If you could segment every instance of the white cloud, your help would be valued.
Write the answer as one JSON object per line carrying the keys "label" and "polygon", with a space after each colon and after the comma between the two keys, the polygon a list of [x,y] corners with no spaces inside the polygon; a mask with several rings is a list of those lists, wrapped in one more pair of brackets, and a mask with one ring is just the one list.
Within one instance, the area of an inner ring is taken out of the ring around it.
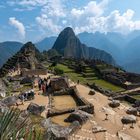
{"label": "white cloud", "polygon": [[[64,27],[69,26],[73,27],[73,28],[76,32],[77,33],[86,31],[91,32],[99,31],[102,32],[115,32],[128,33],[134,30],[139,30],[140,28],[140,20],[133,20],[135,13],[134,11],[130,9],[126,9],[126,12],[122,13],[119,12],[121,11],[115,10],[111,12],[107,15],[105,15],[108,5],[111,0],[102,0],[99,2],[92,0],[88,1],[86,5],[81,5],[81,7],[75,7],[77,6],[73,4],[71,8],[68,3],[71,1],[69,0],[13,0],[10,5],[21,5],[17,8],[14,9],[17,11],[31,10],[33,9],[39,6],[40,6],[40,15],[36,17],[35,18],[37,24],[39,28],[44,33],[45,31],[46,35],[54,35],[59,33]],[[25,34],[25,28],[22,32],[22,34]]]}
{"label": "white cloud", "polygon": [[7,3],[11,6],[15,5],[19,5],[24,7],[31,6],[42,6],[46,4],[47,2],[47,0],[11,0],[13,1],[9,0]]}
{"label": "white cloud", "polygon": [[43,14],[47,14],[49,16],[54,17],[52,16],[59,17],[65,17],[66,15],[65,11],[66,13],[63,3],[64,0],[48,0],[46,4],[42,9],[42,12]]}
{"label": "white cloud", "polygon": [[24,24],[19,21],[14,17],[10,17],[9,20],[10,25],[15,26],[13,27],[17,28],[19,33],[22,38],[25,38],[25,34],[26,34],[24,25],[22,25]]}
{"label": "white cloud", "polygon": [[60,32],[61,26],[58,25],[53,22],[52,19],[48,18],[47,15],[44,14],[39,17],[36,17],[36,20],[39,25],[44,28],[45,31],[48,32],[48,35],[53,35],[59,32]]}
{"label": "white cloud", "polygon": [[85,6],[79,9],[74,8],[71,10],[71,14],[76,17],[85,16],[83,17],[90,16],[99,16],[103,14],[106,7],[109,1],[110,0],[105,0],[101,1],[100,3],[98,3],[95,1],[91,1]]}

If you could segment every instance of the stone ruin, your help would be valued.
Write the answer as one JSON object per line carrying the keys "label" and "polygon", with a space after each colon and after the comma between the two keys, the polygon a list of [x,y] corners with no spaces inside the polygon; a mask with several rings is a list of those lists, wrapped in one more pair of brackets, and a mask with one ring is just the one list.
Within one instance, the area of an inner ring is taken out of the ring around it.
{"label": "stone ruin", "polygon": [[[44,125],[47,126],[48,126],[46,134],[46,137],[50,139],[51,140],[67,140],[70,135],[75,131],[80,128],[80,126],[84,124],[94,113],[94,106],[88,102],[88,101],[81,97],[76,88],[77,87],[70,87],[67,78],[61,77],[62,78],[57,78],[51,79],[50,83],[51,91],[49,94],[49,107],[50,109],[48,111],[46,123],[44,121]],[[74,100],[76,104],[76,107],[72,108],[60,109],[59,110],[55,109],[55,106],[52,106],[53,98],[56,96],[62,96],[63,99],[63,95],[67,95],[71,96]],[[63,121],[71,123],[68,127],[61,126],[52,122],[51,121],[51,117],[59,115],[68,114],[66,113],[70,113],[70,115]]]}
{"label": "stone ruin", "polygon": [[124,88],[125,89],[129,90],[131,89],[138,88],[140,85],[140,74],[137,74],[124,72],[120,73],[122,72],[113,72],[115,71],[111,72],[109,71],[105,71],[101,73],[104,80],[105,79],[107,81],[119,86]]}
{"label": "stone ruin", "polygon": [[70,86],[68,80],[66,77],[62,77],[58,78],[54,78],[50,80],[51,89],[54,91],[57,91],[71,87]]}
{"label": "stone ruin", "polygon": [[[94,106],[83,98],[81,97],[80,96],[76,88],[77,87],[70,87],[72,88],[68,88],[64,90],[59,91],[59,92],[57,91],[49,95],[49,106],[52,108],[48,111],[48,117],[52,117],[53,116],[65,114],[67,113],[71,113],[75,111],[76,110],[81,110],[86,112],[90,114],[94,114]],[[76,103],[77,107],[73,108],[66,109],[60,110],[56,110],[54,106],[54,108],[51,107],[52,105],[53,97],[56,96],[62,96],[64,95],[68,95],[72,96],[72,97]]]}
{"label": "stone ruin", "polygon": [[80,125],[78,121],[76,121],[72,122],[70,126],[67,127],[61,126],[57,124],[52,123],[50,118],[47,119],[42,122],[42,126],[46,128],[47,128],[47,132],[46,133],[45,138],[51,140],[68,140],[69,136],[70,135],[78,129],[80,128]]}

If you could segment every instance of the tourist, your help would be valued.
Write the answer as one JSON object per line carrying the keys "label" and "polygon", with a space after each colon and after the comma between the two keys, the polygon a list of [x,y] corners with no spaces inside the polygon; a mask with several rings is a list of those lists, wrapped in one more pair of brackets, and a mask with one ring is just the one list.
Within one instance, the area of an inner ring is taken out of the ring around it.
{"label": "tourist", "polygon": [[77,83],[78,84],[81,82],[78,80]]}
{"label": "tourist", "polygon": [[44,94],[46,90],[45,83],[43,83],[42,86],[42,90],[43,94]]}
{"label": "tourist", "polygon": [[41,89],[42,81],[41,77],[38,81],[38,85],[40,91]]}
{"label": "tourist", "polygon": [[24,95],[22,93],[21,98],[21,102],[23,106],[24,104]]}

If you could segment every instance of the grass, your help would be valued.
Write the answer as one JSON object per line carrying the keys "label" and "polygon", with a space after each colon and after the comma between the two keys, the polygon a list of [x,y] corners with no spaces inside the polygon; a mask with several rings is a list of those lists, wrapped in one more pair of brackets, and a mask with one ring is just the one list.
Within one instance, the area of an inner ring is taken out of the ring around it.
{"label": "grass", "polygon": [[65,65],[61,64],[57,64],[57,66],[56,67],[64,71],[64,75],[67,75],[72,81],[77,82],[79,79],[80,83],[84,84],[88,83],[90,84],[95,83],[101,87],[117,92],[123,90],[123,88],[119,87],[108,82],[100,78],[95,70],[90,68],[91,67],[87,67],[86,69],[85,76],[86,74],[85,78],[82,74],[75,73],[75,71],[69,68]]}
{"label": "grass", "polygon": [[134,98],[138,100],[140,100],[140,95],[134,95],[136,96],[131,96]]}

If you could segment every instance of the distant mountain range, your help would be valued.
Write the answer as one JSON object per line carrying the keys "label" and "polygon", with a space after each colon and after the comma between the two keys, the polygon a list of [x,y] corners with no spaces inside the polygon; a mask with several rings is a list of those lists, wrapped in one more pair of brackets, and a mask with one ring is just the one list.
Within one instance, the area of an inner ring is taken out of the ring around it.
{"label": "distant mountain range", "polygon": [[[106,51],[107,53],[111,54],[117,63],[118,64],[123,67],[127,70],[131,72],[135,72],[140,73],[140,66],[139,62],[140,58],[139,51],[140,53],[140,31],[134,31],[127,35],[123,35],[119,33],[110,32],[105,34],[100,32],[90,33],[84,32],[77,35],[77,36],[80,40],[83,43],[87,46]],[[20,49],[23,44],[18,42],[2,42],[4,43],[0,43],[0,52],[2,52],[0,56],[0,67],[14,54]],[[57,38],[58,37],[48,37],[38,42],[34,45],[42,52],[44,50],[48,50],[53,47],[54,44]]]}
{"label": "distant mountain range", "polygon": [[48,37],[40,41],[35,44],[38,49],[42,52],[42,51],[51,49],[54,44],[55,40],[56,42],[57,37]]}
{"label": "distant mountain range", "polygon": [[7,41],[7,42],[0,43],[0,68],[8,59],[8,58],[12,57],[16,52],[20,50],[20,48],[24,45],[22,43],[16,42]]}

